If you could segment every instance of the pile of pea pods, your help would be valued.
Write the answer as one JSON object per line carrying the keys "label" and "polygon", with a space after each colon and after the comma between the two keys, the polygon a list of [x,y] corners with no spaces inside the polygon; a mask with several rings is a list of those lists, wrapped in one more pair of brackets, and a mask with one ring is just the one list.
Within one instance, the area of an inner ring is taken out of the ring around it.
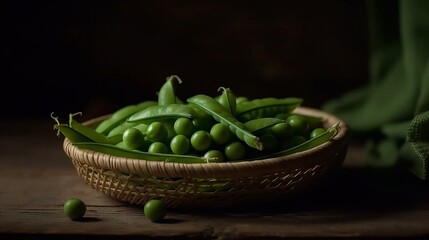
{"label": "pile of pea pods", "polygon": [[115,156],[153,161],[162,161],[184,163],[199,163],[249,161],[282,156],[313,148],[330,140],[337,132],[337,125],[327,128],[323,127],[323,120],[318,117],[294,113],[295,109],[302,105],[303,99],[294,97],[282,98],[269,97],[250,100],[243,96],[236,97],[231,89],[224,87],[218,88],[218,95],[213,97],[205,94],[197,94],[183,101],[176,94],[176,87],[183,82],[176,74],[168,77],[159,90],[157,100],[147,100],[137,104],[125,106],[114,112],[104,119],[94,128],[81,123],[75,119],[78,114],[70,114],[68,124],[61,124],[56,117],[51,116],[56,122],[54,128],[64,135],[71,143],[77,147]]}

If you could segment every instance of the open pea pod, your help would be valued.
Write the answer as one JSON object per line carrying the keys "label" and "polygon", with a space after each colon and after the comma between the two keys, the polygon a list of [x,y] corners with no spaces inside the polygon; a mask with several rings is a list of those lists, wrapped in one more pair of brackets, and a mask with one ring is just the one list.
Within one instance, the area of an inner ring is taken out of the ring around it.
{"label": "open pea pod", "polygon": [[327,129],[327,131],[323,133],[316,137],[310,139],[298,145],[281,151],[260,157],[252,159],[248,160],[253,160],[271,158],[284,156],[299,152],[300,152],[311,149],[329,141],[331,139],[338,133],[339,123],[337,123]]}
{"label": "open pea pod", "polygon": [[292,112],[295,109],[302,104],[303,100],[300,98],[276,98],[268,97],[270,98],[253,99],[255,100],[241,102],[241,103],[237,104],[235,117],[239,120],[244,122],[253,119],[267,117],[274,117],[279,114]]}
{"label": "open pea pod", "polygon": [[158,153],[152,153],[136,150],[129,150],[113,145],[109,144],[105,144],[90,142],[80,142],[72,144],[79,148],[86,149],[114,156],[128,158],[144,160],[153,161],[175,162],[178,163],[208,163],[214,159],[209,159],[201,157],[194,156],[188,155],[164,154]]}
{"label": "open pea pod", "polygon": [[264,159],[271,158],[280,157],[288,155],[299,152],[305,151],[321,145],[327,142],[331,139],[335,137],[339,130],[339,123],[335,124],[329,128],[325,132],[298,145],[291,147],[290,148],[273,153],[243,160],[235,161],[231,161],[233,162],[246,161],[251,161]]}
{"label": "open pea pod", "polygon": [[161,105],[151,106],[136,113],[130,116],[126,121],[130,123],[134,122],[145,123],[150,123],[154,121],[158,121],[168,119],[186,118],[191,119],[195,118],[198,115],[192,107],[185,104],[169,104],[167,105]]}
{"label": "open pea pod", "polygon": [[264,148],[258,137],[249,131],[244,124],[239,121],[226,109],[217,101],[213,98],[209,96],[203,94],[199,94],[191,97],[186,101],[193,104],[200,108],[208,114],[212,116],[215,120],[222,123],[226,125],[230,128],[231,132],[235,134],[238,138],[244,141],[248,146],[261,150]]}

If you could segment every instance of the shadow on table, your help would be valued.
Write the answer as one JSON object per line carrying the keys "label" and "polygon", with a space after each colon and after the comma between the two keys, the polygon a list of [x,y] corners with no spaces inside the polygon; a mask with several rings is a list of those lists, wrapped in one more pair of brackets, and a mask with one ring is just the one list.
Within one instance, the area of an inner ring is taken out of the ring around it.
{"label": "shadow on table", "polygon": [[[255,204],[244,204],[239,206],[204,209],[198,209],[198,212],[203,211],[207,213],[214,212],[219,212],[235,214],[256,214],[260,215],[281,214],[290,214],[307,212],[334,211],[346,212],[350,213],[367,212],[380,213],[384,212],[399,211],[409,209],[416,209],[424,203],[429,207],[429,185],[404,170],[395,168],[387,169],[355,168],[342,168],[337,171],[327,176],[318,184],[299,193],[280,199],[271,200],[267,199]],[[180,209],[177,211],[189,211],[189,209]]]}

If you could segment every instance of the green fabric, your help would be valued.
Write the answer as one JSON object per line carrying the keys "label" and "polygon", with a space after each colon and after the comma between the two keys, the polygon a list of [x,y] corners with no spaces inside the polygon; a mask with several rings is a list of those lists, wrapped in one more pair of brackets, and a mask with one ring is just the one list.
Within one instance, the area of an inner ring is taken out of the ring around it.
{"label": "green fabric", "polygon": [[428,179],[429,163],[429,0],[381,1],[368,1],[369,31],[370,40],[369,69],[369,83],[360,89],[354,90],[328,102],[322,107],[324,110],[335,114],[344,120],[350,127],[353,134],[363,136],[367,139],[366,150],[368,154],[368,164],[377,167],[405,166],[420,179]]}

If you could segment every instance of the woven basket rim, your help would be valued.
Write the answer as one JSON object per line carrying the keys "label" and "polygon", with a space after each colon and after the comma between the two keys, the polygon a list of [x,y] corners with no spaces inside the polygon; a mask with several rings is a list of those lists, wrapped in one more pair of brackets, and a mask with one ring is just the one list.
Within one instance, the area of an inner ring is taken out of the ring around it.
{"label": "woven basket rim", "polygon": [[[339,131],[332,140],[314,148],[285,156],[258,160],[248,161],[208,163],[185,163],[163,162],[118,157],[85,149],[81,149],[73,145],[65,137],[63,146],[66,153],[70,158],[93,167],[125,173],[169,177],[183,177],[187,176],[200,177],[223,177],[227,178],[244,176],[248,176],[273,173],[273,172],[314,165],[322,161],[330,161],[337,159],[331,157],[347,147],[350,135],[348,126],[345,122],[336,116],[317,109],[305,107],[299,107],[293,112],[313,116],[322,117],[325,127],[329,127],[335,124],[339,123]],[[104,115],[85,122],[84,124],[88,125],[98,123],[110,115]]]}

